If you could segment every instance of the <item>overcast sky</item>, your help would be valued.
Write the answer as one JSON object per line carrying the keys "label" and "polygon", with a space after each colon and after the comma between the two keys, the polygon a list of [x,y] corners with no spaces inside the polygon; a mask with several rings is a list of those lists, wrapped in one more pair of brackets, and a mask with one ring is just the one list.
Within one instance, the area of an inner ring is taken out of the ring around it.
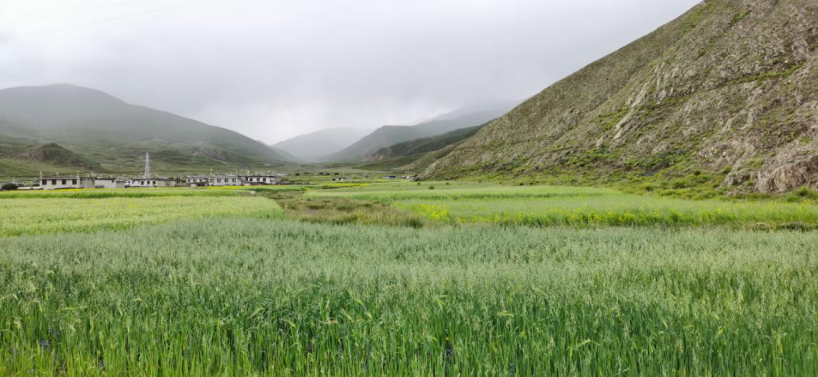
{"label": "overcast sky", "polygon": [[410,124],[475,101],[486,99],[525,99],[569,74],[681,15],[700,0],[152,0],[0,0],[0,87],[68,83],[100,89],[131,103],[171,112],[235,130],[270,143],[324,128],[345,127],[372,129],[384,124]]}

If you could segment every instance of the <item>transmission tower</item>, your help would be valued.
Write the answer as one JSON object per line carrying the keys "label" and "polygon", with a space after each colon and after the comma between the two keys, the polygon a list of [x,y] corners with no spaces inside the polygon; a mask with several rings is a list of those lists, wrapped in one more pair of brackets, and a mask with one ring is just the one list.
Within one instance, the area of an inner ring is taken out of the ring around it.
{"label": "transmission tower", "polygon": [[146,152],[145,161],[145,169],[144,173],[143,178],[150,178],[150,159],[149,152]]}

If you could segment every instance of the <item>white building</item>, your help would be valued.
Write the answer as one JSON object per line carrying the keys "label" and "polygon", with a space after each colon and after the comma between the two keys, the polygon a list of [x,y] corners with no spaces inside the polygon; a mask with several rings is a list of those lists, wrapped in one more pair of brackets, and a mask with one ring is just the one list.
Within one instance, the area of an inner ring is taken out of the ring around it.
{"label": "white building", "polygon": [[244,185],[252,186],[253,185],[272,185],[276,184],[280,182],[280,176],[276,175],[251,175],[247,176],[241,176]]}
{"label": "white building", "polygon": [[217,175],[208,177],[208,186],[239,186],[243,184],[241,177],[232,175]]}
{"label": "white building", "polygon": [[269,185],[273,185],[280,182],[280,176],[276,175],[244,175],[240,176],[236,175],[208,175],[204,176],[188,176],[185,181],[188,186],[193,187],[215,186],[217,187],[234,186]]}
{"label": "white building", "polygon": [[94,178],[94,188],[124,188],[126,185],[126,181],[115,178],[102,178],[96,177],[98,178]]}
{"label": "white building", "polygon": [[67,189],[94,188],[94,178],[87,178],[76,176],[71,177],[67,176],[63,177],[44,177],[39,179],[40,187],[46,190]]}
{"label": "white building", "polygon": [[200,187],[207,186],[209,181],[208,177],[204,176],[188,176],[186,181],[189,186],[192,187]]}
{"label": "white building", "polygon": [[134,187],[138,188],[143,187],[174,187],[177,185],[177,181],[175,179],[167,178],[135,178],[131,179],[125,182],[126,187]]}

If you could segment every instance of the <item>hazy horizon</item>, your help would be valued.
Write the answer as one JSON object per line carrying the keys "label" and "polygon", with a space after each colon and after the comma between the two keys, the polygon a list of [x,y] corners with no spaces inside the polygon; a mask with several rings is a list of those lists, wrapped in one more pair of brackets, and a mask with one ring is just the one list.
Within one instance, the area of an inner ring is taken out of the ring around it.
{"label": "hazy horizon", "polygon": [[478,100],[520,100],[530,97],[556,81],[674,19],[699,2],[690,0],[669,3],[644,0],[563,2],[527,0],[441,1],[405,2],[368,0],[345,4],[324,0],[310,2],[245,0],[137,0],[105,1],[77,0],[38,0],[25,2],[2,0],[0,4],[0,45],[4,58],[0,62],[0,88],[67,83],[101,90],[127,102],[166,111],[236,131],[271,144],[300,135],[331,128],[373,129],[385,124],[414,124]]}

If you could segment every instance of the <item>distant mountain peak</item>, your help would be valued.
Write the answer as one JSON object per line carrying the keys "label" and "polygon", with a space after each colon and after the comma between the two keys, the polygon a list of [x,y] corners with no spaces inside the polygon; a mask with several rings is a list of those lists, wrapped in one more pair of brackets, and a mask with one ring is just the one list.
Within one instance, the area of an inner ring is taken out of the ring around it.
{"label": "distant mountain peak", "polygon": [[412,126],[385,125],[379,128],[370,134],[343,150],[325,157],[323,160],[328,162],[361,161],[381,149],[400,143],[422,138],[440,135],[452,131],[478,126],[503,115],[517,104],[513,101],[503,103],[495,102],[484,108],[475,105],[438,117],[426,122]]}
{"label": "distant mountain peak", "polygon": [[42,86],[24,86],[11,88],[0,90],[0,101],[7,103],[22,103],[35,101],[42,104],[52,106],[92,106],[125,105],[125,102],[111,95],[99,90],[64,83]]}
{"label": "distant mountain peak", "polygon": [[508,100],[486,99],[480,99],[464,104],[453,111],[441,114],[425,121],[422,123],[425,123],[442,120],[450,120],[477,113],[490,112],[497,112],[504,113],[509,111],[524,101],[520,100]]}
{"label": "distant mountain peak", "polygon": [[367,134],[368,132],[350,128],[329,128],[294,137],[277,143],[271,146],[281,150],[285,151],[302,160],[311,161],[315,161],[322,157],[339,151],[351,145]]}

